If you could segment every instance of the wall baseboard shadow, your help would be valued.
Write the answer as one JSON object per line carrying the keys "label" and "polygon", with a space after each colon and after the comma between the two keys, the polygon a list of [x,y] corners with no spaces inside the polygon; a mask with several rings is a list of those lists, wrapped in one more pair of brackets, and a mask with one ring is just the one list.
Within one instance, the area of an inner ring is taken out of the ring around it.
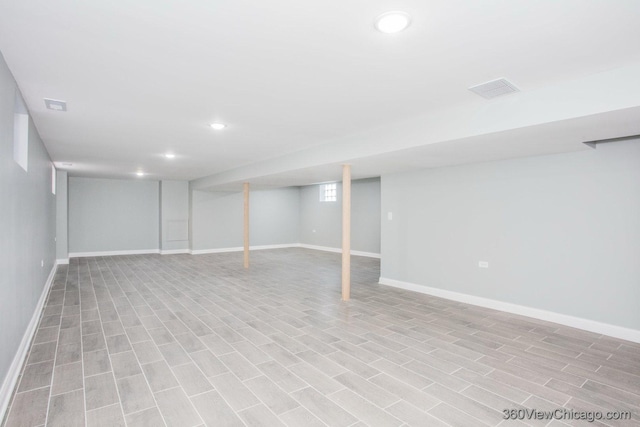
{"label": "wall baseboard shadow", "polygon": [[163,255],[185,254],[189,254],[192,252],[188,249],[178,249],[174,250],[160,250],[160,254]]}
{"label": "wall baseboard shadow", "polygon": [[59,263],[56,262],[52,268],[50,273],[46,281],[42,292],[26,330],[0,389],[0,420],[4,418],[20,375],[21,369],[25,362],[27,357],[39,323],[49,291],[53,283],[56,271]]}
{"label": "wall baseboard shadow", "polygon": [[640,343],[640,330],[633,329],[549,311],[491,299],[457,292],[445,290],[387,278],[380,277],[379,284],[398,288],[425,294],[450,300],[529,317],[604,335],[613,337],[633,342]]}
{"label": "wall baseboard shadow", "polygon": [[[228,247],[226,248],[204,249],[192,250],[188,249],[172,250],[161,250],[157,249],[137,250],[109,251],[87,252],[75,252],[69,253],[69,258],[94,257],[128,255],[151,254],[160,254],[164,255],[179,254],[188,254],[195,255],[219,253],[240,252],[245,249],[242,247]],[[291,243],[287,244],[263,245],[250,246],[250,250],[261,250],[291,248],[303,248],[328,252],[341,253],[341,248],[336,248],[296,243]],[[376,258],[380,259],[380,254],[368,252],[352,250],[350,255]],[[58,264],[69,264],[69,259],[64,260],[59,260]]]}
{"label": "wall baseboard shadow", "polygon": [[131,250],[109,251],[87,252],[75,252],[69,253],[69,258],[93,257],[110,256],[127,255],[150,254],[159,254],[161,250],[157,249],[146,249],[142,250]]}
{"label": "wall baseboard shadow", "polygon": [[[282,249],[283,248],[302,248],[337,253],[341,253],[341,249],[339,248],[326,247],[299,243],[293,243],[289,244],[266,245],[254,246],[250,246],[250,250]],[[191,250],[190,253],[194,255],[217,253],[236,252],[243,251],[243,247],[232,247],[228,248],[223,248],[199,250]],[[352,250],[350,255],[376,258],[380,258],[380,254]]]}
{"label": "wall baseboard shadow", "polygon": [[[216,253],[239,252],[243,251],[245,247],[229,247],[227,248],[206,249],[198,250],[190,250],[190,254],[194,255],[209,254]],[[250,250],[263,250],[274,249],[291,248],[300,247],[300,245],[296,243],[289,244],[262,245],[250,246]]]}
{"label": "wall baseboard shadow", "polygon": [[[324,251],[328,252],[341,253],[343,249],[339,248],[336,248],[321,246],[305,244],[299,244],[299,247],[309,249]],[[378,253],[374,253],[354,250],[351,250],[351,255],[358,256],[374,258],[379,258],[382,256]]]}

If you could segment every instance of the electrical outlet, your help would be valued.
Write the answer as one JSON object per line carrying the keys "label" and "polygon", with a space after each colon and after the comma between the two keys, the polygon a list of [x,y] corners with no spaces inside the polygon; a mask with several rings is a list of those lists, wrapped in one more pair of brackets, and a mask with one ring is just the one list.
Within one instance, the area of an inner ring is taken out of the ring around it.
{"label": "electrical outlet", "polygon": [[489,263],[486,261],[479,261],[478,266],[480,268],[489,268]]}
{"label": "electrical outlet", "polygon": [[391,221],[393,218],[393,214],[392,212],[388,212],[387,216],[389,221]]}

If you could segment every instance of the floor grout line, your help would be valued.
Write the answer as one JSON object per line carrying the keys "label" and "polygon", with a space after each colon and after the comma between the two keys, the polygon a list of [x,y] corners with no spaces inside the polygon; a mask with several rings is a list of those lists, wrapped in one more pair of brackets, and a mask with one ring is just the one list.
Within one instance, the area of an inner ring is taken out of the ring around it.
{"label": "floor grout line", "polygon": [[[155,394],[152,389],[148,380],[141,366],[138,356],[133,349],[133,348],[125,330],[124,336],[126,337],[128,345],[129,345],[134,356],[135,357],[141,372],[140,374],[144,379],[155,405],[165,426],[168,425],[161,410],[156,398]],[[124,413],[124,407],[121,399],[119,393],[118,385],[118,381],[115,377],[115,370],[112,362],[111,361],[111,355],[107,344],[107,353],[111,364],[112,372],[113,372],[116,386],[116,390],[118,393],[119,398],[121,407],[123,413],[125,424],[128,424],[126,420],[126,416]],[[117,307],[113,302],[113,296],[109,290],[107,289],[111,297],[111,301],[117,314],[120,320],[120,314]],[[144,408],[143,411],[147,410],[152,408]],[[103,276],[101,270],[99,275]],[[123,329],[124,331],[124,324]]]}
{"label": "floor grout line", "polygon": [[[59,345],[60,339],[60,335],[62,332],[62,313],[60,316],[58,336],[58,340],[56,341],[56,345],[53,362],[52,373],[50,384],[49,398],[48,399],[45,420],[45,426],[48,426],[50,406],[52,398],[53,386],[55,378],[55,371]],[[64,310],[64,301],[66,301],[67,295],[66,286],[65,282],[65,288],[63,300],[62,304],[63,306],[63,312]]]}
{"label": "floor grout line", "polygon": [[[171,331],[167,329],[167,330],[172,336],[174,340],[181,349],[186,353],[189,358],[190,362],[186,362],[185,365],[191,363],[196,367],[207,381],[210,382],[208,378],[198,365],[193,359],[190,354],[175,337],[175,334]],[[200,413],[191,400],[192,396],[188,396],[186,392],[184,392],[191,405],[200,418],[204,423],[204,419]],[[176,317],[176,320],[180,322],[184,326],[192,333],[193,333],[184,322],[184,321],[174,314],[171,314]],[[202,341],[199,336],[193,334],[199,342],[207,349],[213,354],[209,348]],[[173,368],[177,366],[172,367],[167,363],[169,368],[176,379],[175,372]],[[231,407],[229,403],[225,398],[225,397],[220,394],[221,397],[229,407]],[[185,306],[179,303],[183,307],[188,310]],[[148,333],[148,329],[145,326],[145,328]],[[217,358],[215,354],[213,355]],[[163,324],[165,323],[161,321]],[[155,311],[154,314],[155,316]],[[214,389],[215,391],[215,386]],[[178,381],[179,384],[179,380]]]}

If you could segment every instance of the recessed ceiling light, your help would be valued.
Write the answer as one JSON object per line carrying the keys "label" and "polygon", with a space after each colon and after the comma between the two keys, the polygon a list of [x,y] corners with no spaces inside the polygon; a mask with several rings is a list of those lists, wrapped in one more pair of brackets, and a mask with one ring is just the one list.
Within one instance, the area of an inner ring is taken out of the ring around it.
{"label": "recessed ceiling light", "polygon": [[176,157],[176,155],[172,153],[166,153],[164,156],[168,159],[172,159]]}
{"label": "recessed ceiling light", "polygon": [[136,172],[136,175],[140,177],[144,176],[145,175],[144,172],[138,171],[140,172]]}
{"label": "recessed ceiling light", "polygon": [[382,14],[378,16],[375,22],[375,27],[380,31],[384,33],[396,33],[402,31],[408,27],[411,21],[410,15],[405,12],[399,11],[391,11]]}
{"label": "recessed ceiling light", "polygon": [[226,126],[226,125],[222,123],[216,122],[217,123],[212,123],[210,124],[211,128],[212,128],[216,130],[220,130],[225,128]]}

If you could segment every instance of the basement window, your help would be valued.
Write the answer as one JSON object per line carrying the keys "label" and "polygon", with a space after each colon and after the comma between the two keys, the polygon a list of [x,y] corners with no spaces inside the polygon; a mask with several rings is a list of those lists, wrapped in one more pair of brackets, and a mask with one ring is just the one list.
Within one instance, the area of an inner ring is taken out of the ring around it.
{"label": "basement window", "polygon": [[20,94],[16,91],[14,106],[13,146],[13,155],[14,161],[26,171],[28,168],[28,141],[29,119],[28,111]]}
{"label": "basement window", "polygon": [[319,187],[319,202],[333,202],[337,201],[337,183],[331,183],[329,184],[321,184]]}
{"label": "basement window", "polygon": [[57,194],[56,193],[56,169],[54,165],[55,164],[51,164],[51,190],[53,195]]}

